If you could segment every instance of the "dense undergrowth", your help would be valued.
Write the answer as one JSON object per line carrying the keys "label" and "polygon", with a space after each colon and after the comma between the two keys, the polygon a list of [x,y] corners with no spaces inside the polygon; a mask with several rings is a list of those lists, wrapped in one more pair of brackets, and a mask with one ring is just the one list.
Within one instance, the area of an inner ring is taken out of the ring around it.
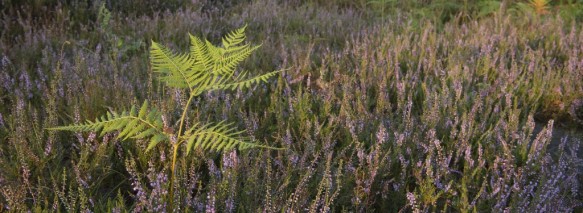
{"label": "dense undergrowth", "polygon": [[[468,212],[579,212],[582,204],[580,145],[583,114],[583,33],[581,26],[581,1],[556,1],[537,11],[529,1],[427,1],[299,1],[256,0],[252,1],[180,1],[176,0],[152,5],[124,3],[79,1],[27,1],[20,6],[17,1],[3,1],[0,37],[0,211],[123,212],[128,211],[159,212],[167,209],[171,145],[163,144],[146,153],[147,141],[121,142],[112,134],[50,132],[46,128],[93,119],[113,109],[127,109],[148,100],[168,118],[178,118],[185,106],[196,112],[189,116],[187,125],[226,120],[243,129],[256,142],[285,150],[255,149],[222,153],[210,153],[195,149],[190,155],[179,153],[174,193],[174,209],[181,212],[344,212],[428,212],[439,211]],[[187,32],[219,44],[222,35],[246,24],[250,43],[263,44],[241,67],[254,75],[285,68],[280,76],[248,90],[207,92],[186,105],[188,97],[184,90],[163,88],[149,65],[149,50],[152,40],[165,44],[178,53],[188,49]]]}

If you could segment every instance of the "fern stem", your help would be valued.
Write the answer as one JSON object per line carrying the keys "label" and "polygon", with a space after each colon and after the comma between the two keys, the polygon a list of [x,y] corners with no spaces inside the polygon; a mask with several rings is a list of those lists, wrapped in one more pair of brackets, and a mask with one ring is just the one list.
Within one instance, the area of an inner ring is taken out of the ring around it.
{"label": "fern stem", "polygon": [[173,155],[172,160],[171,171],[169,187],[169,202],[167,207],[167,211],[171,213],[173,212],[174,198],[174,189],[173,185],[175,177],[175,168],[177,156],[178,149],[180,145],[183,140],[181,140],[182,135],[182,131],[184,124],[185,118],[190,104],[195,95],[191,94],[184,108],[180,121],[179,129],[177,133],[177,140],[175,144],[173,146]]}
{"label": "fern stem", "polygon": [[[185,119],[187,111],[191,102],[195,95],[191,93],[189,98],[186,104],[181,117],[180,122],[179,129],[177,133],[177,138],[179,138],[181,137],[183,133],[182,131],[184,124]],[[177,145],[181,144],[180,143],[180,141],[177,141]]]}
{"label": "fern stem", "polygon": [[174,187],[173,185],[175,177],[175,168],[177,156],[177,154],[179,146],[180,143],[177,142],[173,147],[173,156],[172,160],[171,171],[169,187],[169,202],[167,208],[167,212],[171,213],[173,212],[174,200]]}

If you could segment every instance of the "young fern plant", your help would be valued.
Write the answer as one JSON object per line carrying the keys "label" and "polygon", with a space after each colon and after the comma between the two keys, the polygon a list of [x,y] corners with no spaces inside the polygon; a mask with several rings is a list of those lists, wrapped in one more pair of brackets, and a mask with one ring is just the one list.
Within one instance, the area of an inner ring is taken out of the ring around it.
{"label": "young fern plant", "polygon": [[243,149],[255,147],[275,148],[254,143],[247,137],[242,136],[244,131],[239,131],[231,124],[223,122],[212,124],[204,124],[196,123],[186,130],[184,124],[192,99],[204,92],[218,90],[232,90],[248,88],[257,83],[264,82],[281,71],[275,71],[247,79],[247,71],[235,75],[237,66],[259,47],[243,43],[245,39],[245,26],[226,35],[222,40],[222,46],[216,46],[206,40],[190,35],[191,44],[189,53],[176,54],[164,46],[152,41],[150,53],[151,57],[151,64],[154,71],[160,74],[160,80],[165,83],[167,87],[183,89],[188,92],[189,98],[183,110],[179,121],[178,130],[174,132],[164,126],[161,112],[149,106],[146,100],[139,109],[134,106],[128,111],[124,111],[120,113],[110,112],[100,118],[77,125],[61,126],[52,128],[48,130],[83,131],[91,131],[98,132],[102,135],[109,132],[119,132],[117,138],[122,140],[133,139],[148,139],[149,143],[146,152],[162,142],[170,142],[173,149],[169,185],[168,210],[172,213],[173,203],[173,185],[175,174],[176,159],[181,145],[186,144],[186,156],[190,153],[193,148],[199,148],[206,150],[222,151],[236,148]]}

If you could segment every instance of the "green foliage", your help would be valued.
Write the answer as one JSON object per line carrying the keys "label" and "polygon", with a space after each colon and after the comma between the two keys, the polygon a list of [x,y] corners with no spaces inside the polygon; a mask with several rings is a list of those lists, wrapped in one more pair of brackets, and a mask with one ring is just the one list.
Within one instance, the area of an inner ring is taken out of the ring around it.
{"label": "green foliage", "polygon": [[479,18],[490,15],[496,12],[498,12],[501,6],[502,2],[495,0],[482,0],[477,3],[478,10],[477,12],[477,16],[475,16]]}
{"label": "green foliage", "polygon": [[367,4],[372,10],[379,13],[384,16],[385,14],[385,9],[388,7],[393,6],[395,5],[397,1],[395,0],[371,0],[367,2]]}
{"label": "green foliage", "polygon": [[583,21],[583,1],[579,0],[577,1],[573,0],[569,0],[567,4],[559,5],[558,8],[559,13],[562,18],[568,21],[579,21],[579,22]]}
{"label": "green foliage", "polygon": [[99,25],[101,29],[106,31],[109,30],[109,22],[111,18],[111,13],[105,6],[105,2],[104,4],[103,2],[98,11],[97,22]]}
{"label": "green foliage", "polygon": [[108,112],[107,115],[98,118],[93,122],[88,120],[85,124],[56,127],[54,128],[49,128],[49,130],[59,130],[80,132],[87,131],[101,132],[101,137],[106,133],[120,131],[117,137],[118,139],[127,140],[128,138],[139,139],[150,138],[151,141],[146,152],[160,142],[169,140],[170,135],[164,132],[164,127],[160,112],[155,109],[148,109],[148,103],[147,101],[140,107],[139,112],[134,105],[129,112],[125,110],[119,114],[115,112]]}
{"label": "green foliage", "polygon": [[245,39],[245,26],[234,31],[223,38],[222,47],[215,46],[208,41],[204,41],[190,34],[191,48],[190,54],[175,54],[170,50],[159,44],[152,42],[151,55],[153,70],[163,75],[160,79],[170,87],[188,89],[193,97],[207,91],[223,89],[229,89],[234,90],[248,88],[253,85],[262,81],[267,83],[267,79],[276,75],[279,71],[272,72],[251,78],[245,79],[247,72],[234,76],[236,67],[254,51],[261,46],[251,46],[247,44],[241,44]]}
{"label": "green foliage", "polygon": [[237,144],[239,149],[243,149],[258,146],[257,144],[249,143],[250,139],[239,136],[245,131],[236,131],[232,124],[225,124],[221,122],[217,124],[208,124],[204,125],[196,124],[185,133],[184,140],[187,141],[187,155],[194,148],[201,148],[207,150],[215,150],[219,151],[233,149]]}
{"label": "green foliage", "polygon": [[[255,50],[259,47],[242,44],[245,39],[245,26],[234,31],[223,38],[223,47],[216,47],[208,41],[204,41],[190,34],[191,42],[191,49],[190,54],[175,54],[170,50],[156,42],[152,42],[151,53],[151,62],[153,70],[161,74],[160,80],[170,87],[189,90],[190,98],[188,103],[195,97],[206,91],[225,89],[244,89],[262,81],[267,83],[267,79],[277,74],[279,70],[245,80],[246,72],[234,77],[237,65],[245,59]],[[84,124],[49,128],[49,130],[82,131],[91,131],[105,133],[119,131],[118,138],[125,140],[129,138],[138,139],[149,138],[150,142],[146,151],[151,149],[161,142],[168,141],[176,135],[178,139],[177,143],[187,142],[187,154],[193,147],[199,147],[209,150],[215,150],[219,151],[233,148],[237,146],[242,149],[259,145],[239,139],[240,132],[235,131],[231,124],[220,123],[213,125],[195,125],[185,132],[181,132],[189,104],[185,107],[183,115],[180,121],[179,132],[167,132],[162,121],[162,114],[155,109],[149,110],[147,100],[138,111],[134,105],[129,112],[125,111],[118,113],[109,111],[106,115],[93,121],[88,121]]]}
{"label": "green foliage", "polygon": [[191,35],[191,49],[190,54],[175,54],[170,50],[153,41],[150,53],[153,70],[161,75],[160,80],[169,87],[188,90],[189,98],[183,110],[182,116],[179,121],[178,132],[172,132],[163,122],[162,114],[155,109],[149,110],[147,101],[137,110],[134,105],[129,112],[125,111],[120,113],[110,112],[94,121],[88,121],[84,124],[55,127],[48,130],[83,131],[101,132],[102,137],[107,132],[119,132],[116,138],[124,140],[129,138],[138,139],[150,139],[146,152],[150,150],[161,142],[171,142],[173,149],[169,190],[170,195],[168,199],[168,211],[172,212],[174,199],[173,186],[176,161],[178,149],[182,143],[187,142],[187,156],[193,148],[200,148],[206,150],[223,151],[237,147],[241,149],[254,147],[273,148],[268,146],[263,146],[253,143],[249,139],[239,136],[245,131],[237,131],[233,125],[222,122],[213,125],[209,124],[205,125],[195,124],[187,131],[182,131],[190,104],[193,98],[207,91],[226,89],[244,89],[262,81],[266,83],[268,78],[276,75],[279,71],[272,72],[252,78],[246,79],[246,72],[235,76],[237,65],[244,60],[259,47],[242,44],[245,39],[245,26],[232,32],[223,38],[223,47],[218,47],[208,42]]}

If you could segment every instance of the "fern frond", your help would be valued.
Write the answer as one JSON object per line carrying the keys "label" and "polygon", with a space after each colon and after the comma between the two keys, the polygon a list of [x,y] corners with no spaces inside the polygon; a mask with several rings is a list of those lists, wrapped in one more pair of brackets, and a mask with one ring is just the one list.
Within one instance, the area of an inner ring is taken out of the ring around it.
{"label": "fern frond", "polygon": [[233,73],[238,64],[247,58],[253,52],[262,45],[255,46],[251,46],[247,44],[243,45],[239,45],[246,39],[245,33],[246,25],[233,31],[226,36],[222,38],[223,44],[223,50],[220,55],[216,56],[215,66],[212,72],[216,75],[228,75]]}
{"label": "fern frond", "polygon": [[241,43],[246,39],[245,32],[247,25],[244,26],[234,31],[233,31],[224,37],[222,40],[223,47],[228,50],[229,49],[233,46],[235,46]]}
{"label": "fern frond", "polygon": [[196,85],[192,85],[192,83],[189,79],[200,72],[198,69],[192,69],[197,67],[195,65],[195,60],[191,58],[188,54],[173,54],[170,50],[159,44],[153,41],[150,53],[151,57],[151,62],[153,70],[162,74],[163,75],[159,78],[164,82],[170,87],[183,88],[192,88]]}
{"label": "fern frond", "polygon": [[244,45],[242,46],[234,47],[230,49],[226,49],[224,54],[218,59],[216,63],[216,67],[213,69],[213,73],[220,75],[227,75],[234,72],[237,66],[240,63],[249,57],[254,51],[258,49],[261,45],[254,46]]}
{"label": "fern frond", "polygon": [[213,85],[209,90],[214,90],[225,89],[232,90],[243,89],[248,88],[255,84],[262,82],[267,82],[268,79],[274,76],[280,72],[282,70],[278,70],[248,79],[243,80],[245,79],[243,78],[248,74],[245,72],[241,74],[240,74],[238,78],[232,83],[225,83]]}
{"label": "fern frond", "polygon": [[549,13],[550,5],[551,0],[530,0],[529,3],[536,13],[540,15]]}
{"label": "fern frond", "polygon": [[191,44],[190,51],[190,58],[194,61],[190,70],[183,75],[186,76],[184,83],[191,89],[191,95],[196,96],[206,91],[221,89],[229,89],[234,90],[240,88],[247,88],[256,83],[263,81],[267,81],[267,78],[274,76],[277,72],[268,73],[260,76],[245,80],[240,77],[234,80],[231,79],[238,65],[262,45],[254,46],[246,44],[242,44],[246,38],[245,33],[246,25],[230,33],[224,37],[222,47],[218,47],[206,40],[190,35]]}
{"label": "fern frond", "polygon": [[129,112],[125,111],[119,114],[115,112],[109,112],[104,116],[93,121],[89,120],[82,124],[49,128],[47,130],[59,130],[80,132],[85,131],[89,131],[100,132],[102,137],[105,133],[119,131],[117,138],[124,140],[130,138],[138,139],[151,138],[150,146],[154,143],[156,144],[169,138],[167,134],[163,132],[163,124],[160,113],[154,109],[148,109],[148,103],[147,101],[140,107],[139,112],[134,105]]}
{"label": "fern frond", "polygon": [[233,124],[225,124],[223,121],[214,125],[209,124],[203,125],[196,124],[185,134],[184,138],[187,143],[187,156],[193,148],[201,148],[205,150],[209,150],[222,151],[231,149],[237,147],[240,149],[244,149],[254,147],[266,147],[255,143],[251,143],[249,138],[241,136],[244,131],[237,131]]}
{"label": "fern frond", "polygon": [[208,48],[205,42],[204,42],[199,38],[189,34],[190,39],[191,43],[190,52],[191,57],[193,57],[198,65],[200,65],[203,71],[207,71],[211,69],[214,63],[213,57],[212,59],[210,55]]}
{"label": "fern frond", "polygon": [[214,64],[216,64],[224,54],[225,50],[212,44],[210,41],[206,40],[205,39],[205,43],[207,50],[207,51]]}
{"label": "fern frond", "polygon": [[218,76],[214,76],[214,75],[209,74],[204,78],[198,79],[197,81],[198,83],[196,89],[195,87],[190,95],[197,96],[204,92],[209,91],[210,91],[213,86],[214,88],[214,85],[221,84],[219,83],[225,80],[225,79]]}

